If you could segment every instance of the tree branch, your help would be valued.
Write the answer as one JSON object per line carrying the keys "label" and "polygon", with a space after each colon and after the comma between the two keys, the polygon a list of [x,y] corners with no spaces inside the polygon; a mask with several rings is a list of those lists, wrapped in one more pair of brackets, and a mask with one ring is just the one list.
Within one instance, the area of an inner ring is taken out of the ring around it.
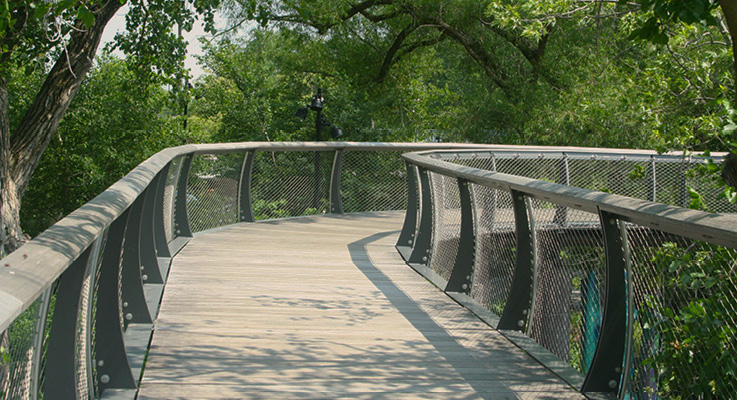
{"label": "tree branch", "polygon": [[417,25],[413,23],[403,29],[397,36],[387,52],[384,57],[383,63],[375,80],[379,83],[383,82],[387,74],[389,69],[393,63],[394,56],[396,55],[405,39],[414,31],[417,29]]}

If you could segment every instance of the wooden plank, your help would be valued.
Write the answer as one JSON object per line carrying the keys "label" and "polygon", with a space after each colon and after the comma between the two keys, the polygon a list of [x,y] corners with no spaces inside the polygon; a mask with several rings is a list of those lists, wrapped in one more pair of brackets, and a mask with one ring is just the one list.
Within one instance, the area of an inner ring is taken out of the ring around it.
{"label": "wooden plank", "polygon": [[340,216],[323,216],[239,225],[196,237],[174,258],[139,394],[140,399],[169,398],[382,398],[391,399],[414,398],[472,399],[477,398],[583,398],[547,370],[407,266],[393,247],[404,215],[400,212]]}

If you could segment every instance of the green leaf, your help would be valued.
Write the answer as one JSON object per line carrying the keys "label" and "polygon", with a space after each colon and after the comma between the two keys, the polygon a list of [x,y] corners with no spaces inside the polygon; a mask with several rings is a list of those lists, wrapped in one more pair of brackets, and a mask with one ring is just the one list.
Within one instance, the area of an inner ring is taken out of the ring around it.
{"label": "green leaf", "polygon": [[82,21],[86,28],[89,28],[93,26],[95,21],[95,17],[94,13],[89,10],[86,6],[81,6],[78,10],[77,14],[78,18]]}

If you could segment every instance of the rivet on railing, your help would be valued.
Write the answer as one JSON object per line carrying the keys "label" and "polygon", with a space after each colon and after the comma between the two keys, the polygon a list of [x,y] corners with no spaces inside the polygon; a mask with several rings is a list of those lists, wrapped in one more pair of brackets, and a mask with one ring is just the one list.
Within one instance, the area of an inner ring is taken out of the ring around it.
{"label": "rivet on railing", "polygon": [[618,373],[620,373],[622,369],[620,368],[622,367],[617,367],[616,369],[615,367],[615,372]]}
{"label": "rivet on railing", "polygon": [[423,262],[427,262],[428,258],[427,256],[423,256],[422,259]]}
{"label": "rivet on railing", "polygon": [[428,253],[430,253],[430,249],[426,249],[426,253],[430,254]]}
{"label": "rivet on railing", "polygon": [[476,153],[472,153],[472,158],[474,158],[474,159],[479,157],[480,156]]}
{"label": "rivet on railing", "polygon": [[594,154],[593,154],[590,156],[591,160],[594,160],[598,157]]}
{"label": "rivet on railing", "polygon": [[609,222],[611,225],[615,225],[616,223],[616,221],[614,219],[610,219]]}
{"label": "rivet on railing", "polygon": [[148,278],[146,274],[145,274],[143,275],[142,276],[142,280],[145,281],[148,279]]}
{"label": "rivet on railing", "polygon": [[467,284],[463,284],[462,287],[463,290],[467,290],[468,289],[468,285]]}
{"label": "rivet on railing", "polygon": [[467,275],[466,278],[466,280],[471,280],[471,275]]}
{"label": "rivet on railing", "polygon": [[520,154],[519,153],[515,153],[514,156],[515,160],[516,159],[520,157]]}
{"label": "rivet on railing", "polygon": [[103,367],[104,365],[104,360],[98,360],[97,363],[98,367]]}
{"label": "rivet on railing", "polygon": [[626,155],[622,155],[621,158],[622,160],[626,160],[627,158],[627,156]]}
{"label": "rivet on railing", "polygon": [[524,322],[523,320],[519,320],[517,324],[518,324],[519,327],[523,327],[525,323]]}
{"label": "rivet on railing", "polygon": [[140,266],[140,270],[143,271],[144,270],[144,266],[142,266],[144,265]]}
{"label": "rivet on railing", "polygon": [[133,315],[131,313],[127,313],[125,316],[126,320],[131,321],[133,319]]}
{"label": "rivet on railing", "polygon": [[413,242],[410,238],[410,240],[408,240],[408,244],[411,245],[413,244]]}
{"label": "rivet on railing", "polygon": [[608,384],[610,388],[616,388],[617,386],[617,382],[614,380],[610,380]]}
{"label": "rivet on railing", "polygon": [[122,306],[125,308],[126,307],[128,307],[128,302],[123,302]]}
{"label": "rivet on railing", "polygon": [[540,158],[538,159],[542,159],[546,156],[542,153],[540,153],[538,157]]}
{"label": "rivet on railing", "polygon": [[527,315],[528,314],[528,310],[526,309],[525,309],[522,311],[523,315]]}
{"label": "rivet on railing", "polygon": [[100,381],[105,384],[106,384],[110,382],[110,377],[107,375],[105,374],[100,377]]}
{"label": "rivet on railing", "polygon": [[415,233],[413,233],[412,232],[411,237],[415,237]]}

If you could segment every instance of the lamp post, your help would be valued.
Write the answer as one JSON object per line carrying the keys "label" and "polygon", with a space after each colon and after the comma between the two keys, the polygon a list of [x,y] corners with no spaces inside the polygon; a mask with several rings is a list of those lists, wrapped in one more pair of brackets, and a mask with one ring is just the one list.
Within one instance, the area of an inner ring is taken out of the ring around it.
{"label": "lamp post", "polygon": [[[318,88],[309,105],[298,109],[295,113],[295,116],[304,120],[307,117],[309,110],[316,111],[315,126],[315,142],[321,141],[321,132],[324,127],[330,127],[330,132],[333,139],[336,139],[342,135],[342,130],[338,127],[329,123],[322,115],[323,107],[323,100],[321,88]],[[320,151],[316,151],[314,162],[314,195],[313,202],[316,212],[319,208],[321,176],[320,166],[321,160]]]}

